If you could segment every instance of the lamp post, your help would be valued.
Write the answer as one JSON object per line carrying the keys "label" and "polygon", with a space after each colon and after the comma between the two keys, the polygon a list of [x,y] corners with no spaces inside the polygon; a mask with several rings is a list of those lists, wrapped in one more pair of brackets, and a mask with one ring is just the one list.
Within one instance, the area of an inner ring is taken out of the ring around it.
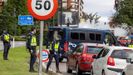
{"label": "lamp post", "polygon": [[80,6],[81,0],[78,0],[78,20],[79,20],[78,24],[79,26],[80,18]]}
{"label": "lamp post", "polygon": [[62,0],[61,1],[61,5],[60,3],[61,7],[60,9],[61,9],[60,13],[61,11],[60,22],[60,26],[62,26],[62,11],[63,13],[62,6]]}

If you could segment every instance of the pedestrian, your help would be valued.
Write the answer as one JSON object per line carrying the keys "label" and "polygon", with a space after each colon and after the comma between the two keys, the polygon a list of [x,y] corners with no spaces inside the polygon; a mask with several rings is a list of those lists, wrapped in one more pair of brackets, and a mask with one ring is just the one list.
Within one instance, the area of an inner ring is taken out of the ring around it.
{"label": "pedestrian", "polygon": [[59,54],[61,49],[60,44],[60,40],[59,39],[55,39],[52,43],[52,47],[50,47],[49,61],[47,64],[46,70],[46,74],[47,73],[54,57],[56,64],[56,71],[57,73],[61,73],[59,69]]}
{"label": "pedestrian", "polygon": [[11,46],[10,42],[12,39],[11,35],[5,30],[4,29],[2,36],[1,35],[1,39],[3,42],[4,50],[3,54],[3,58],[4,60],[8,60],[8,56],[9,50]]}
{"label": "pedestrian", "polygon": [[35,33],[36,35],[36,29],[34,28],[32,28],[30,33],[28,35],[26,43],[26,46],[29,51],[30,55],[30,66],[29,64],[30,67],[29,72],[35,72],[34,67],[33,67],[36,60],[36,51],[37,41]]}

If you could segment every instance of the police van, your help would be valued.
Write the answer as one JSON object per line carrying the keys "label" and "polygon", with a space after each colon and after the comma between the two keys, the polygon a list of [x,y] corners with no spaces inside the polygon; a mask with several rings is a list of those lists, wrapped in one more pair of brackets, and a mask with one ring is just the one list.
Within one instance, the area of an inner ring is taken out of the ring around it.
{"label": "police van", "polygon": [[58,32],[58,36],[59,34],[61,38],[60,44],[61,42],[61,47],[64,49],[61,51],[62,57],[59,59],[61,60],[65,57],[67,57],[66,53],[69,51],[74,50],[75,47],[80,43],[95,43],[104,44],[108,43],[106,42],[108,38],[109,43],[112,43],[109,45],[119,45],[119,44],[116,38],[113,34],[113,33],[108,30],[99,30],[95,29],[81,28],[77,28],[61,27],[49,27],[48,33],[47,36],[49,42],[53,40],[55,34],[54,34],[56,30]]}

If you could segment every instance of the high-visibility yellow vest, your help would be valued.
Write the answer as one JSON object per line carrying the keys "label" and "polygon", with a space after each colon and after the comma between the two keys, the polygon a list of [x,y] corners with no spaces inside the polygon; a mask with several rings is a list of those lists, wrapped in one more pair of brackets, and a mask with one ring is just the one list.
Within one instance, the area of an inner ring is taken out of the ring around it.
{"label": "high-visibility yellow vest", "polygon": [[37,41],[35,36],[32,36],[31,41],[31,46],[36,46],[37,45]]}
{"label": "high-visibility yellow vest", "polygon": [[4,37],[4,41],[5,39],[8,43],[10,39],[10,38],[9,34],[5,34]]}
{"label": "high-visibility yellow vest", "polygon": [[133,48],[133,45],[128,45],[129,48]]}
{"label": "high-visibility yellow vest", "polygon": [[50,43],[49,50],[52,50],[52,43]]}
{"label": "high-visibility yellow vest", "polygon": [[59,46],[59,42],[57,43],[55,43],[54,47],[55,51],[58,51]]}

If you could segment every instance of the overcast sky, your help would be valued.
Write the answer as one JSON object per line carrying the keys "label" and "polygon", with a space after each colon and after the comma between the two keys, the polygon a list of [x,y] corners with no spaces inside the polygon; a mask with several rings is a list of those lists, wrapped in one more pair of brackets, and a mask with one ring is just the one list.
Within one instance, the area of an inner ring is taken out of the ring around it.
{"label": "overcast sky", "polygon": [[114,11],[115,12],[113,8],[114,8],[114,0],[83,0],[84,2],[84,7],[83,11],[89,14],[90,13],[96,13],[97,12],[100,17],[101,15],[100,21],[104,22],[108,22],[109,21],[109,17],[113,15]]}

